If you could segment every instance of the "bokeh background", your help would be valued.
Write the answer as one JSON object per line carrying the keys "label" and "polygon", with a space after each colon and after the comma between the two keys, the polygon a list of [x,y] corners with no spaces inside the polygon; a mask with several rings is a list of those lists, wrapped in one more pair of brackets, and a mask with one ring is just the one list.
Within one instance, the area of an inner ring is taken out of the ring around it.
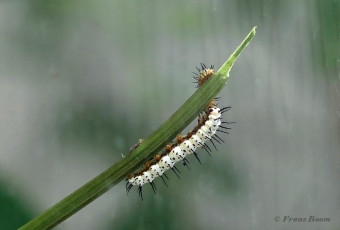
{"label": "bokeh background", "polygon": [[[0,4],[0,229],[16,229],[60,200],[119,160],[139,138],[145,138],[157,128],[193,94],[192,72],[199,63],[214,64],[217,70],[253,27],[258,26],[256,36],[234,65],[227,85],[220,94],[223,105],[231,105],[232,109],[225,116],[225,120],[236,121],[230,135],[223,137],[226,141],[211,158],[201,150],[202,166],[192,160],[190,173],[183,166],[180,180],[170,174],[169,189],[157,180],[158,194],[154,195],[148,185],[144,192],[144,203],[140,202],[135,189],[127,197],[122,182],[57,227],[63,229],[340,229],[340,17],[340,1],[336,0],[273,0],[152,1],[100,1],[2,0]],[[330,223],[278,223],[273,220],[275,216],[332,218]]]}

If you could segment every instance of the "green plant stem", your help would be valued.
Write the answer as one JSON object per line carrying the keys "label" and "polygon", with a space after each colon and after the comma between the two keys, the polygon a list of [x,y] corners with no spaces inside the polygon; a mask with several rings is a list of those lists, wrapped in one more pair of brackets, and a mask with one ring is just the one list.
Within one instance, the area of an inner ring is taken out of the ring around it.
{"label": "green plant stem", "polygon": [[49,229],[57,225],[75,213],[118,183],[127,177],[131,173],[143,165],[143,163],[152,157],[168,143],[172,141],[174,137],[190,124],[193,119],[199,114],[220,91],[224,87],[229,76],[229,72],[233,64],[241,52],[249,43],[254,36],[256,27],[254,27],[241,44],[217,72],[196,91],[171,117],[152,134],[137,148],[118,162],[90,181],[56,204],[29,222],[20,228],[21,230],[34,229]]}

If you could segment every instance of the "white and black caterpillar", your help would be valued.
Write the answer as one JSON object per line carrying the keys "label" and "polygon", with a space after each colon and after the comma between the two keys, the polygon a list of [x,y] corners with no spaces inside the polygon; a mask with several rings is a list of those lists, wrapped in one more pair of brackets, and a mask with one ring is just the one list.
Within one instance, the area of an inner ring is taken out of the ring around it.
{"label": "white and black caterpillar", "polygon": [[[187,158],[190,154],[193,154],[197,160],[201,163],[196,151],[199,147],[205,149],[210,156],[211,148],[205,143],[209,140],[216,149],[214,142],[215,141],[219,143],[224,142],[216,133],[218,131],[224,133],[229,133],[225,131],[231,128],[222,125],[225,124],[230,124],[234,122],[222,122],[222,114],[230,109],[231,107],[218,108],[215,104],[215,99],[211,101],[204,111],[202,111],[198,118],[198,125],[191,131],[187,135],[183,136],[179,134],[175,143],[171,145],[166,145],[164,154],[156,154],[152,160],[145,162],[144,167],[140,172],[134,174],[130,174],[127,180],[126,186],[127,194],[133,186],[138,186],[138,191],[141,198],[143,201],[142,186],[145,184],[150,184],[154,192],[156,192],[156,187],[153,181],[159,176],[167,187],[167,185],[163,177],[164,176],[168,178],[165,172],[170,169],[178,176],[179,171],[175,165],[177,162],[182,161],[184,165],[189,168],[188,164],[189,162]],[[198,69],[199,73],[194,77],[197,81],[199,88],[213,73],[213,66],[208,68],[203,64],[201,64],[202,70]]]}

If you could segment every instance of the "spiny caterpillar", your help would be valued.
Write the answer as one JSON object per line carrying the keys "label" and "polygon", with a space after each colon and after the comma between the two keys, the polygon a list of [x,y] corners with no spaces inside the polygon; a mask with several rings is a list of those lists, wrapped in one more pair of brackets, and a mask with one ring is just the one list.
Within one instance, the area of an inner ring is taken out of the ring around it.
{"label": "spiny caterpillar", "polygon": [[[178,161],[183,161],[183,165],[187,166],[189,170],[187,155],[193,154],[200,164],[201,162],[195,149],[202,148],[210,155],[211,150],[206,142],[210,140],[210,141],[217,151],[217,149],[213,141],[213,140],[219,143],[224,142],[216,133],[217,131],[228,134],[226,130],[231,128],[220,125],[222,124],[230,124],[234,122],[222,122],[221,117],[224,112],[228,111],[231,107],[225,107],[221,109],[216,106],[214,101],[219,98],[214,98],[209,104],[200,114],[198,117],[198,123],[196,127],[185,136],[179,134],[174,143],[166,145],[164,153],[155,155],[152,159],[144,163],[144,168],[139,172],[134,174],[130,174],[127,179],[126,188],[128,194],[133,186],[138,186],[138,193],[143,201],[142,186],[147,183],[150,184],[154,192],[156,192],[156,187],[154,183],[155,178],[160,177],[166,186],[168,186],[164,179],[163,175],[168,179],[167,175],[164,173],[168,170],[171,169],[179,179],[179,171],[175,165]],[[207,79],[214,73],[212,65],[209,69],[201,62],[201,69],[197,68],[199,74],[195,73],[194,79],[195,79],[198,87],[202,86]]]}

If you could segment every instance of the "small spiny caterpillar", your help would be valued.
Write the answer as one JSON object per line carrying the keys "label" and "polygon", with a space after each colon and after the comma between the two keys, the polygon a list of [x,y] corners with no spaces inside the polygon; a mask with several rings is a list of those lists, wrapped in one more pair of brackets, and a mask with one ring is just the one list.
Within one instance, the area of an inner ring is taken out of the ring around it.
{"label": "small spiny caterpillar", "polygon": [[[230,124],[234,122],[222,122],[222,114],[230,109],[231,107],[218,108],[214,101],[219,98],[214,98],[209,104],[199,115],[196,127],[185,135],[178,134],[175,142],[171,144],[166,145],[164,153],[155,155],[152,159],[144,163],[144,166],[142,170],[134,174],[130,174],[127,180],[126,186],[127,194],[133,186],[138,186],[138,191],[141,198],[143,201],[142,186],[145,184],[150,184],[154,192],[156,192],[156,187],[154,180],[159,176],[167,187],[167,184],[164,178],[169,179],[165,173],[167,170],[171,169],[179,179],[179,171],[175,165],[177,162],[182,161],[183,165],[187,166],[190,171],[187,158],[191,153],[201,164],[201,162],[196,151],[199,148],[203,148],[210,155],[211,150],[206,142],[210,141],[217,151],[214,141],[219,143],[224,142],[216,133],[217,131],[228,134],[227,130],[231,128],[221,125],[224,124]],[[198,73],[195,73],[194,79],[197,84],[196,88],[202,86],[206,80],[210,78],[214,72],[212,65],[209,69],[201,62],[201,69],[197,68]]]}

